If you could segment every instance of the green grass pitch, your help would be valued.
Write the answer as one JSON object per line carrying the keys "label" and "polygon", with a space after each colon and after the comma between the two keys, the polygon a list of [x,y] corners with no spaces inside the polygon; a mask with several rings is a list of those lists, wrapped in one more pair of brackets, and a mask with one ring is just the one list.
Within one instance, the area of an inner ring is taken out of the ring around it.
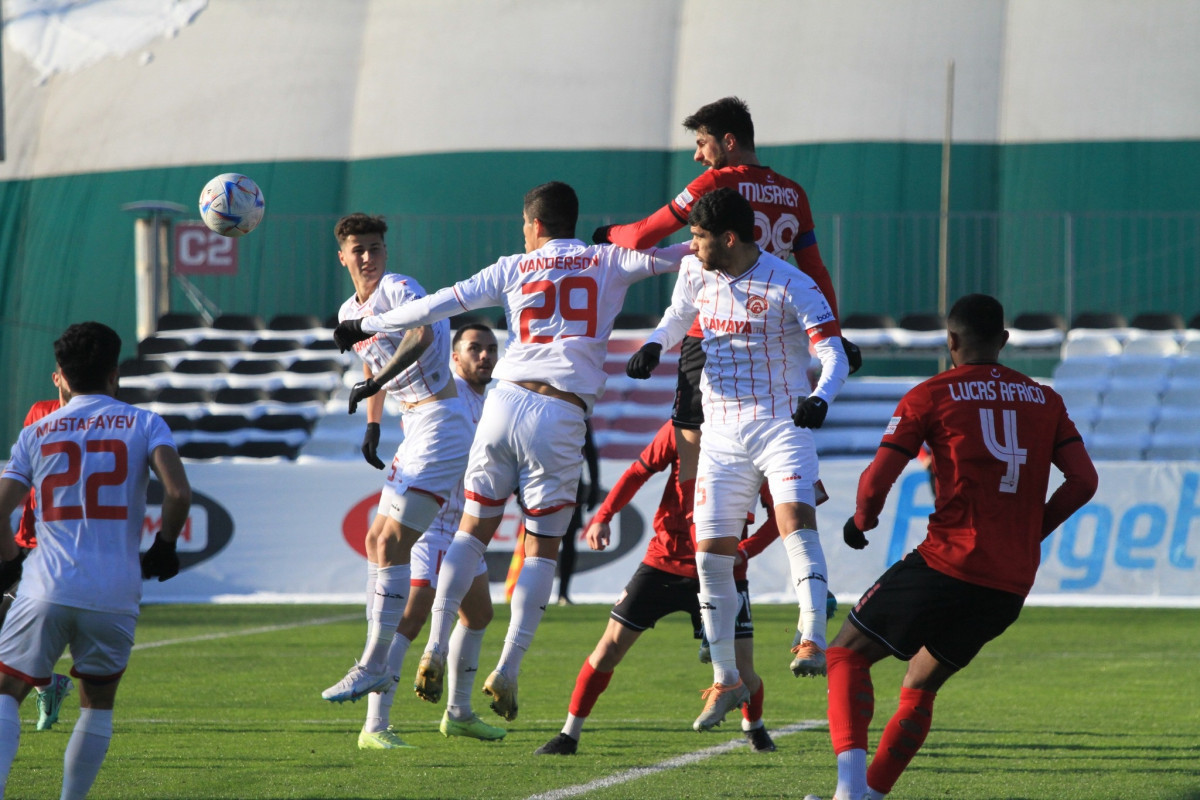
{"label": "green grass pitch", "polygon": [[[787,668],[795,610],[781,605],[755,608],[757,668],[766,681],[766,725],[777,732],[778,752],[758,755],[744,746],[734,714],[715,733],[697,734],[689,728],[701,705],[699,690],[711,682],[710,668],[698,662],[687,618],[677,614],[645,634],[618,670],[586,727],[577,757],[534,757],[532,752],[560,729],[579,666],[605,627],[607,606],[550,607],[520,677],[520,717],[503,724],[477,692],[476,709],[485,720],[508,726],[509,736],[499,744],[444,738],[436,731],[441,711],[403,690],[393,709],[392,722],[414,750],[361,752],[355,744],[367,703],[332,705],[320,699],[319,691],[338,680],[361,650],[366,627],[360,610],[346,606],[154,606],[144,609],[129,671],[119,691],[112,746],[91,798],[256,798],[547,798],[795,798],[811,792],[829,800],[836,773],[825,727],[804,722],[824,719],[824,681],[793,678]],[[1200,610],[1028,608],[1017,623],[940,692],[928,741],[890,797],[896,800],[1125,800],[1200,800]],[[32,697],[22,707],[22,742],[8,785],[7,798],[57,797],[64,750],[79,710],[77,694],[71,694],[53,731],[36,732]],[[902,665],[891,660],[875,667],[876,707],[871,744],[895,707]],[[507,607],[500,607],[485,642],[478,684],[495,663],[508,620]],[[402,687],[414,671],[423,636],[408,654]],[[835,632],[845,617],[840,612],[830,624]]]}

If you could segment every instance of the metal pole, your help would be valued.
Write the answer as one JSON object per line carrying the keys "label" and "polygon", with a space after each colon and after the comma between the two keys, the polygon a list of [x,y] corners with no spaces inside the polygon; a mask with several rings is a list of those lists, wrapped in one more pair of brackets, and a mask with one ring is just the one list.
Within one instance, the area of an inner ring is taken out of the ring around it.
{"label": "metal pole", "polygon": [[948,310],[948,223],[950,184],[954,81],[955,61],[949,60],[947,67],[944,133],[942,147],[938,260],[938,313],[944,317]]}
{"label": "metal pole", "polygon": [[1066,325],[1070,325],[1074,316],[1073,307],[1074,282],[1073,217],[1071,213],[1064,213],[1064,284],[1066,320]]}

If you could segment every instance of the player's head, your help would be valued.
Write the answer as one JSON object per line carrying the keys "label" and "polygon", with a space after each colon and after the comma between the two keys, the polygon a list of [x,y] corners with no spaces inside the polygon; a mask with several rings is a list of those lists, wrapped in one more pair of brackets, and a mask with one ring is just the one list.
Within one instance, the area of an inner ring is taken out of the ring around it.
{"label": "player's head", "polygon": [[707,270],[726,270],[743,260],[751,248],[757,251],[754,236],[754,212],[748,201],[732,188],[723,187],[703,195],[695,204],[689,216],[689,222],[693,240],[691,249]]}
{"label": "player's head", "polygon": [[745,102],[738,98],[730,96],[705,105],[682,121],[684,128],[696,135],[696,151],[693,159],[713,169],[740,163],[742,153],[753,153],[755,149],[753,124],[750,112]]}
{"label": "player's head", "polygon": [[947,339],[953,362],[957,365],[968,361],[979,360],[994,361],[1008,340],[1008,333],[1004,325],[1004,310],[1002,304],[994,297],[983,294],[969,294],[956,301],[947,316],[946,325],[948,333]]}
{"label": "player's head", "polygon": [[356,212],[341,218],[335,226],[335,234],[339,247],[338,254],[340,262],[347,268],[360,300],[365,300],[374,290],[387,268],[387,250],[384,237],[389,227],[383,217]]}
{"label": "player's head", "polygon": [[498,349],[497,340],[491,329],[486,325],[479,323],[470,323],[456,329],[452,341],[452,353],[451,358],[455,369],[462,378],[476,390],[482,392],[483,388],[492,380],[492,372],[496,364]]}
{"label": "player's head", "polygon": [[579,206],[577,195],[572,187],[563,182],[553,181],[534,187],[525,194],[523,205],[524,229],[526,253],[539,248],[541,240],[574,238]]}
{"label": "player's head", "polygon": [[122,342],[118,334],[111,328],[99,322],[90,321],[70,325],[54,343],[55,358],[61,382],[65,380],[67,391],[71,396],[82,394],[114,394],[117,388],[119,359]]}

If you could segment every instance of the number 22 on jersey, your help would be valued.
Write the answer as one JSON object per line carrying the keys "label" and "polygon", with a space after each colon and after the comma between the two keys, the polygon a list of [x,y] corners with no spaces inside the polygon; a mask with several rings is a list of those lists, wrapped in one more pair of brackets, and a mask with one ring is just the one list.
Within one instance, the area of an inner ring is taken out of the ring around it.
{"label": "number 22 on jersey", "polygon": [[598,289],[595,279],[585,276],[568,276],[556,283],[548,280],[533,281],[522,286],[522,293],[526,295],[541,295],[541,302],[521,308],[519,314],[519,330],[520,342],[528,344],[543,344],[559,339],[581,336],[595,338],[597,323],[597,305]]}
{"label": "number 22 on jersey", "polygon": [[118,486],[124,484],[128,475],[128,453],[125,442],[115,439],[86,440],[87,453],[111,453],[113,457],[112,469],[92,471],[86,478],[84,485],[84,505],[60,505],[56,503],[55,491],[59,489],[67,490],[78,485],[82,473],[83,451],[78,442],[72,441],[47,442],[41,445],[41,453],[44,458],[59,453],[67,456],[66,469],[46,475],[41,484],[42,515],[43,521],[80,520],[86,515],[89,519],[104,520],[125,520],[128,516],[128,506],[103,505],[100,501],[100,488],[107,486]]}

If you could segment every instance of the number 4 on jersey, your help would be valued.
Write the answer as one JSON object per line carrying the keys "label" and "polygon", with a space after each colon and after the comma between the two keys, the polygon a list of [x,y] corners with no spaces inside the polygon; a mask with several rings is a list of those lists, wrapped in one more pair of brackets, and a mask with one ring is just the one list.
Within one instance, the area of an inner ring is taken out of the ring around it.
{"label": "number 4 on jersey", "polygon": [[1007,465],[1007,470],[1000,482],[999,491],[1003,493],[1016,493],[1018,484],[1020,466],[1026,463],[1027,450],[1019,446],[1017,439],[1017,412],[1009,408],[1000,412],[1003,428],[1003,442],[998,438],[993,408],[980,408],[980,414],[982,431],[985,444],[991,454]]}

